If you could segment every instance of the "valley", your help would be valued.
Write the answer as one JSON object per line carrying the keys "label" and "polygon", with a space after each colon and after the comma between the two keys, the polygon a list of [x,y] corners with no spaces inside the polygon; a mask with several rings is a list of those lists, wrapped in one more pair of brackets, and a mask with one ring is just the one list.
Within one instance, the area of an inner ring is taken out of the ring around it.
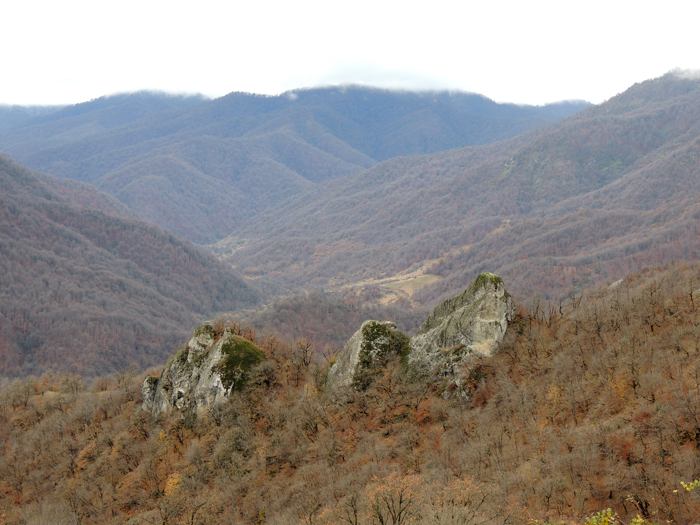
{"label": "valley", "polygon": [[349,86],[295,90],[274,97],[235,92],[220,98],[143,92],[103,97],[72,106],[11,107],[0,110],[0,443],[0,524],[258,524],[625,525],[694,524],[700,514],[700,225],[700,79],[672,72],[634,85],[599,105],[573,101],[536,107],[498,104],[480,95],[455,92],[413,92]]}
{"label": "valley", "polygon": [[390,157],[418,155],[473,144],[485,144],[512,137],[569,115],[589,105],[583,102],[569,102],[538,107],[498,104],[477,94],[439,92],[409,93],[352,86],[300,90],[273,97],[234,92],[213,101],[194,96],[182,97],[147,92],[106,97],[63,109],[48,116],[27,120],[17,127],[0,134],[0,149],[30,168],[93,184],[128,205],[139,216],[199,244],[217,242],[250,218],[319,183],[358,173]]}
{"label": "valley", "polygon": [[525,298],[536,292],[553,300],[594,284],[618,279],[627,272],[667,260],[695,258],[698,251],[696,223],[698,182],[698,82],[669,75],[642,83],[608,101],[549,127],[489,146],[471,147],[419,157],[387,160],[358,175],[319,185],[287,201],[272,212],[253,219],[213,247],[215,253],[230,260],[244,275],[252,270],[266,274],[288,293],[312,286],[329,287],[392,278],[435,259],[442,260],[429,271],[437,277],[411,299],[425,306],[454,293],[482,271],[491,270],[515,282],[513,291]]}

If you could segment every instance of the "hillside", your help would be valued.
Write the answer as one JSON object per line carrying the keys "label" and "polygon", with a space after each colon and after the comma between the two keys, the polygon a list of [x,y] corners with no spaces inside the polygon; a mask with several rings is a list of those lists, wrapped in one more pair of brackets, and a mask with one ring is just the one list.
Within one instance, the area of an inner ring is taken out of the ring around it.
{"label": "hillside", "polygon": [[[144,91],[128,94],[120,94],[105,96],[82,103],[58,108],[54,111],[38,110],[27,107],[24,112],[31,114],[32,118],[25,119],[12,125],[11,131],[1,136],[3,150],[13,152],[15,159],[36,151],[67,144],[159,114],[170,111],[182,110],[196,106],[206,100],[202,95],[184,96]],[[15,112],[25,108],[15,106]]]}
{"label": "hillside", "polygon": [[123,204],[85,184],[34,173],[4,156],[0,156],[0,372],[3,377],[45,372],[50,369],[92,376],[135,366],[140,369],[163,361],[170,351],[202,318],[222,310],[233,310],[254,305],[258,295],[230,268],[194,246],[146,222],[131,217]]}
{"label": "hillside", "polygon": [[379,305],[375,304],[372,296],[359,296],[351,293],[343,297],[337,295],[312,292],[313,293],[276,298],[267,308],[242,316],[237,316],[244,325],[248,326],[261,336],[292,340],[304,340],[313,344],[318,350],[331,354],[342,347],[364,321],[368,319],[391,319],[405,334],[413,334],[426,317],[427,311],[409,307],[405,304]]}
{"label": "hillside", "polygon": [[[247,385],[206,414],[189,411],[155,417],[142,408],[142,375],[119,374],[87,385],[80,377],[52,374],[18,380],[2,388],[0,395],[0,509],[3,523],[160,523],[197,525],[220,523],[404,525],[419,523],[505,525],[620,523],[625,525],[692,524],[700,514],[699,490],[685,490],[682,484],[700,478],[699,296],[700,267],[697,263],[631,273],[615,285],[600,288],[559,304],[520,305],[497,355],[473,361],[462,370],[462,387],[417,381],[404,374],[399,356],[390,360],[368,389],[340,399],[325,388],[326,360],[318,354],[299,359],[301,346],[289,340],[263,337],[233,324],[228,329],[246,336],[264,352],[265,360],[251,370]],[[585,519],[608,507],[618,520]],[[213,323],[220,337],[226,323]]]}
{"label": "hillside", "polygon": [[256,218],[214,247],[216,253],[228,257],[243,273],[252,277],[272,276],[282,289],[344,289],[348,287],[374,287],[388,300],[400,298],[420,304],[431,304],[454,293],[487,268],[514,283],[513,292],[524,297],[537,293],[556,299],[599,282],[620,278],[630,270],[675,259],[695,259],[700,251],[697,223],[700,212],[700,82],[669,75],[639,84],[601,105],[586,110],[559,123],[493,145],[464,148],[420,157],[391,159],[357,175],[316,186]]}
{"label": "hillside", "polygon": [[[216,242],[262,211],[275,209],[280,202],[321,182],[356,174],[390,157],[424,154],[473,144],[484,144],[512,137],[577,112],[588,105],[580,101],[535,107],[498,104],[480,95],[460,93],[424,93],[396,92],[357,87],[304,89],[273,97],[235,93],[210,101],[140,94],[117,97],[107,97],[65,109],[49,117],[25,122],[22,127],[0,135],[0,148],[33,169],[93,184],[128,205],[140,218],[147,219],[197,243]],[[169,107],[176,103],[192,107]]]}

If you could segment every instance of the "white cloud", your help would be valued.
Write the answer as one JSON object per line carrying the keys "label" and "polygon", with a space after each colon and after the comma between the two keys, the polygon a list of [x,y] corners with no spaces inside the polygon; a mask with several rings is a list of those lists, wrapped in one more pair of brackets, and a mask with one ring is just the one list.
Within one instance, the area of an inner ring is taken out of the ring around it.
{"label": "white cloud", "polygon": [[675,69],[671,72],[678,77],[684,79],[688,79],[695,80],[700,79],[700,69],[691,70],[689,69]]}
{"label": "white cloud", "polygon": [[451,79],[428,74],[420,71],[413,71],[387,67],[383,67],[377,64],[365,63],[339,65],[311,79],[311,83],[315,85],[335,85],[358,84],[390,89],[425,90],[461,89],[459,85]]}
{"label": "white cloud", "polygon": [[254,2],[187,1],[181,0],[129,0],[96,2],[87,0],[25,0],[4,5],[0,46],[3,68],[0,102],[29,104],[78,102],[110,93],[147,89],[222,95],[235,90],[275,95],[292,89],[324,84],[363,83],[381,87],[412,89],[456,89],[481,93],[494,100],[538,104],[565,99],[584,99],[599,103],[637,82],[662,75],[673,68],[700,69],[695,23],[700,13],[700,4],[683,0],[666,0],[663,9],[647,9],[633,1],[589,0],[585,3],[544,0],[490,2],[435,0],[429,4],[412,0],[356,0],[349,2],[261,0]]}

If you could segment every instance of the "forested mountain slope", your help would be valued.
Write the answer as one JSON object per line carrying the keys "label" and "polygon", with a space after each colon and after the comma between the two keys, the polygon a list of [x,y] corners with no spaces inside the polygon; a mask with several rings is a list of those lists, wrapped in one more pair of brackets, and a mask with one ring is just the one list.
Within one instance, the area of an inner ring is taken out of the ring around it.
{"label": "forested mountain slope", "polygon": [[560,123],[495,145],[465,148],[421,157],[391,159],[355,176],[313,188],[257,218],[216,246],[217,253],[228,256],[248,276],[271,275],[286,289],[356,285],[381,287],[385,292],[429,303],[453,294],[480,273],[489,269],[513,284],[512,292],[558,297],[599,281],[620,278],[627,270],[675,259],[694,259],[700,252],[698,221],[700,217],[700,82],[671,74],[636,85],[600,106],[592,107]]}
{"label": "forested mountain slope", "polygon": [[[415,523],[510,525],[531,523],[652,525],[661,523],[694,524],[700,514],[700,494],[680,485],[700,478],[700,266],[696,263],[632,273],[616,286],[599,288],[558,304],[520,306],[497,355],[473,361],[462,369],[460,386],[406,376],[399,356],[392,356],[370,386],[340,399],[326,388],[327,360],[284,338],[265,337],[232,324],[228,328],[247,337],[265,353],[265,360],[251,370],[248,383],[206,414],[190,410],[155,417],[141,408],[143,377],[121,374],[86,385],[82,378],[55,374],[20,379],[0,389],[0,515],[7,525],[34,523],[167,523],[178,525],[265,523],[269,525]],[[608,507],[620,517],[614,521],[585,519]],[[227,325],[214,323],[220,337]]]}
{"label": "forested mountain slope", "polygon": [[85,102],[60,108],[56,111],[34,111],[35,116],[17,123],[7,132],[0,136],[0,142],[4,151],[11,151],[15,158],[23,157],[37,151],[71,143],[151,116],[170,111],[188,109],[208,100],[200,95],[185,96],[143,91],[127,94],[120,94],[105,96]]}
{"label": "forested mountain slope", "polygon": [[141,368],[161,362],[202,317],[255,304],[258,295],[230,268],[194,246],[155,226],[129,216],[123,204],[85,184],[33,173],[6,157],[0,155],[0,376],[24,375],[54,369],[89,376],[134,366]]}
{"label": "forested mountain slope", "polygon": [[[514,136],[579,111],[589,104],[581,102],[560,103],[539,107],[498,104],[480,95],[457,93],[410,93],[355,87],[300,90],[273,97],[234,93],[211,101],[171,98],[146,94],[105,98],[65,109],[45,119],[35,120],[0,136],[0,148],[32,168],[56,175],[90,182],[130,206],[138,216],[168,228],[182,236],[199,243],[218,241],[251,217],[321,182],[357,173],[389,157],[429,153],[472,144],[485,144]],[[164,111],[176,102],[193,106]]]}

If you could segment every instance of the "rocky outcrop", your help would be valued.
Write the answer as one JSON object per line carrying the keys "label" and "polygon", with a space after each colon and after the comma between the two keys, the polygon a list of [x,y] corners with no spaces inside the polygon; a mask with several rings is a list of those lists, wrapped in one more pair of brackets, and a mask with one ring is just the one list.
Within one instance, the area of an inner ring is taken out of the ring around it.
{"label": "rocky outcrop", "polygon": [[457,375],[461,364],[475,355],[485,357],[493,355],[497,349],[515,312],[513,300],[505,289],[502,278],[490,273],[483,273],[462,293],[445,301],[436,307],[411,340],[406,361],[409,369],[419,372],[446,375]]}
{"label": "rocky outcrop", "polygon": [[[328,371],[327,382],[328,388],[337,392],[349,389],[360,391],[366,390],[382,372],[390,359],[401,357],[403,370],[411,375],[454,377],[460,374],[462,365],[475,356],[491,356],[497,349],[514,315],[514,304],[501,279],[496,275],[485,273],[479,276],[464,292],[438,305],[411,339],[398,330],[393,322],[365,321],[357,332],[352,336]],[[198,327],[190,340],[166,366],[160,377],[149,376],[144,380],[142,388],[143,408],[155,415],[173,410],[182,411],[192,410],[201,411],[226,400],[232,391],[239,390],[245,385],[254,366],[264,360],[265,356],[255,345],[227,330],[218,333],[209,324]]]}
{"label": "rocky outcrop", "polygon": [[247,380],[249,369],[264,359],[264,354],[251,342],[226,330],[218,334],[211,325],[206,324],[196,329],[191,339],[166,366],[160,377],[147,376],[142,385],[143,408],[155,415],[174,410],[183,411],[192,410],[201,411],[226,400],[231,392],[242,388]]}
{"label": "rocky outcrop", "polygon": [[392,322],[366,321],[347,343],[329,370],[326,383],[333,390],[352,388],[356,390],[364,390],[370,385],[392,356],[402,355],[403,370],[410,375],[428,377],[437,375],[445,377],[458,376],[462,365],[475,356],[488,357],[496,352],[514,315],[515,308],[511,297],[505,289],[502,279],[494,274],[484,273],[479,276],[464,292],[443,302],[434,309],[413,338],[409,340]]}
{"label": "rocky outcrop", "polygon": [[363,323],[361,327],[350,339],[338,356],[327,376],[327,384],[333,389],[341,389],[351,387],[361,391],[369,386],[391,356],[401,355],[406,349],[408,344],[408,338],[396,328],[395,324],[391,322],[381,322],[373,320],[368,320]]}

